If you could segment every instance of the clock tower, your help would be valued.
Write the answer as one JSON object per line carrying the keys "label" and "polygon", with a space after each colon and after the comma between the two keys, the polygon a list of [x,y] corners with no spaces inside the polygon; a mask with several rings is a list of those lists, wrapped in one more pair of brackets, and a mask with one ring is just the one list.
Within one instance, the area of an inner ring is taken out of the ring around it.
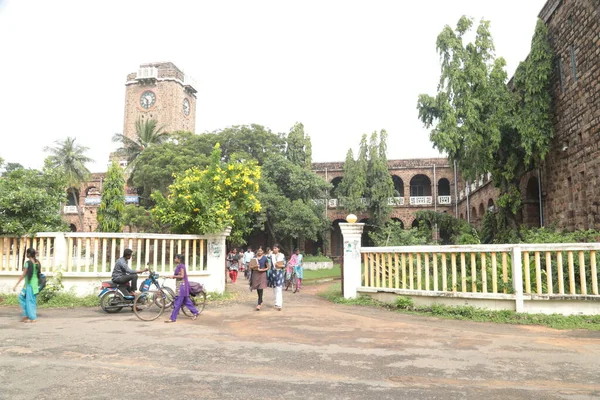
{"label": "clock tower", "polygon": [[186,74],[170,62],[158,62],[140,65],[138,72],[129,74],[126,83],[125,110],[123,134],[128,137],[134,139],[136,135],[135,123],[138,119],[145,120],[153,119],[158,121],[158,126],[164,127],[166,132],[180,131],[195,132],[196,92],[196,83]]}

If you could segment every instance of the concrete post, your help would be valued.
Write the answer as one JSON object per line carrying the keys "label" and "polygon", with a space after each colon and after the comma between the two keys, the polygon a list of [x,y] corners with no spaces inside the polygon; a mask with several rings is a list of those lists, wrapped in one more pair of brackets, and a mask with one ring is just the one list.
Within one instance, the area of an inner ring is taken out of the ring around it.
{"label": "concrete post", "polygon": [[344,297],[349,299],[357,297],[357,289],[361,284],[361,237],[365,223],[341,223],[339,224],[343,239],[343,260],[344,264],[343,275],[343,291]]}
{"label": "concrete post", "polygon": [[225,231],[219,234],[207,235],[207,272],[209,273],[209,277],[205,284],[208,291],[215,291],[219,293],[223,293],[225,289],[225,270],[226,248],[226,239],[230,234],[232,228],[226,228]]}
{"label": "concrete post", "polygon": [[[67,261],[69,253],[68,244],[67,238],[65,237],[65,233],[60,232],[52,234],[55,235],[54,242],[54,263],[53,267],[55,271],[66,271],[67,265]],[[52,272],[47,270],[46,272]]]}
{"label": "concrete post", "polygon": [[521,248],[515,245],[512,250],[512,264],[512,277],[513,289],[515,297],[515,308],[516,312],[524,312],[523,285],[522,255]]}

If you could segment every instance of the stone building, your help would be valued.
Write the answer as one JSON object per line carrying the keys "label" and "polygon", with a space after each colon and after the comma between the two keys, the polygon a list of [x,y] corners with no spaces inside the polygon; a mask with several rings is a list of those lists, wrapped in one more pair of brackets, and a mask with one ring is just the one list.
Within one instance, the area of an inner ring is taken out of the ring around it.
{"label": "stone building", "polygon": [[[600,0],[549,0],[538,15],[548,26],[551,43],[556,59],[556,66],[551,88],[554,106],[554,123],[555,135],[545,161],[538,170],[531,171],[522,177],[520,186],[523,204],[518,217],[527,226],[537,226],[555,224],[559,228],[568,230],[585,229],[600,229],[600,22]],[[459,217],[466,219],[478,226],[481,221],[481,212],[492,206],[499,193],[487,177],[467,186],[459,185],[464,188],[459,193]]]}
{"label": "stone building", "polygon": [[[138,72],[128,74],[126,79],[124,122],[123,134],[131,139],[136,138],[135,121],[154,119],[168,132],[181,131],[195,132],[196,96],[196,85],[193,79],[184,73],[171,62],[159,62],[140,65]],[[62,212],[64,220],[68,223],[72,231],[96,231],[98,225],[96,216],[102,193],[102,183],[106,173],[93,173],[91,181],[82,183],[80,187],[68,189],[68,202],[63,208]],[[134,189],[125,187],[126,194],[125,199],[126,204],[136,204],[140,201]],[[83,217],[82,227],[75,203],[70,193],[76,193],[76,198]],[[118,160],[124,169],[128,164],[123,160]],[[115,155],[111,154],[110,160],[116,159]]]}
{"label": "stone building", "polygon": [[[426,159],[389,160],[388,165],[394,184],[396,195],[388,200],[393,209],[390,218],[399,222],[406,228],[416,226],[415,213],[422,210],[430,210],[455,214],[457,187],[455,183],[457,178],[447,159],[443,158]],[[342,246],[342,238],[339,223],[345,221],[347,211],[343,210],[338,199],[334,197],[321,200],[327,204],[326,210],[328,219],[332,222],[332,230],[328,231],[326,241],[331,245],[327,252],[333,256],[341,256]],[[334,194],[343,176],[343,162],[332,162],[328,163],[312,163],[312,171],[334,186],[330,193]],[[306,253],[312,253],[312,247],[322,245],[321,243],[311,244],[307,243]],[[358,215],[359,222],[368,222],[368,215]],[[366,233],[363,242],[369,243]]]}

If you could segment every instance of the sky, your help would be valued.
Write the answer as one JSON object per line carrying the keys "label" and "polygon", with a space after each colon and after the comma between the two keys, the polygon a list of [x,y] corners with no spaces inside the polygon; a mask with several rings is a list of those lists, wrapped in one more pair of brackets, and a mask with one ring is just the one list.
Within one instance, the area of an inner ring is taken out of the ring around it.
{"label": "sky", "polygon": [[71,136],[89,149],[87,153],[94,161],[87,166],[93,172],[106,172],[109,153],[118,147],[111,140],[114,133],[122,133],[126,76],[145,62],[171,61],[197,81],[196,133],[209,132],[229,126],[256,123],[286,134],[296,122],[302,122],[312,141],[314,162],[343,161],[349,148],[357,149],[362,135],[385,129],[388,134],[388,159],[441,157],[429,140],[429,133],[419,120],[416,106],[419,93],[435,95],[440,74],[439,57],[435,48],[436,38],[446,24],[454,27],[461,15],[490,20],[497,56],[505,57],[509,77],[528,53],[537,17],[546,0],[429,0],[413,1],[387,0],[252,0],[189,1],[121,0],[88,1],[76,0],[0,0],[0,158],[32,168],[40,168],[46,155],[44,148]]}

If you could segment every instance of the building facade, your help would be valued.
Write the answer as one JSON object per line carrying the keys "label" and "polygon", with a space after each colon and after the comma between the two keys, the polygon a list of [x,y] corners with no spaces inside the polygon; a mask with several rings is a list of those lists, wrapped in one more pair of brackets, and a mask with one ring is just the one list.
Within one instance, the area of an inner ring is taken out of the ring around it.
{"label": "building facade", "polygon": [[[457,177],[452,167],[445,158],[432,158],[428,159],[388,160],[390,174],[394,182],[395,196],[388,199],[388,203],[393,207],[390,218],[401,223],[406,229],[416,226],[416,212],[428,210],[455,214],[457,189],[456,182]],[[332,224],[332,229],[328,231],[325,240],[330,245],[324,252],[335,257],[342,254],[343,243],[339,223],[344,221],[348,213],[337,198],[332,197],[320,200],[326,204],[327,217]],[[312,163],[312,171],[334,186],[330,193],[334,194],[343,177],[343,162],[332,162],[328,163]],[[357,215],[359,222],[368,222],[368,215]],[[369,244],[368,236],[369,226],[366,226],[363,242]],[[314,252],[311,244],[307,244],[306,253]]]}

